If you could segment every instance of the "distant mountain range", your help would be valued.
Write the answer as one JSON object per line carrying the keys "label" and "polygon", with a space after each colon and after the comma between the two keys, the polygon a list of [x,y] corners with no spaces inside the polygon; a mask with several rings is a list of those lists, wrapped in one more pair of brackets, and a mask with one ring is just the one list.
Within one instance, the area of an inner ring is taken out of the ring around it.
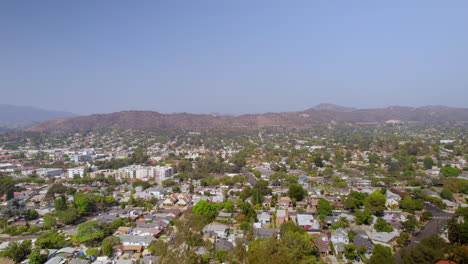
{"label": "distant mountain range", "polygon": [[68,112],[46,110],[38,108],[27,106],[19,106],[3,104],[0,104],[0,130],[24,128],[43,121],[55,119],[60,118],[65,118],[77,116],[78,115]]}
{"label": "distant mountain range", "polygon": [[182,113],[166,114],[150,111],[125,111],[107,114],[96,114],[92,115],[57,119],[43,122],[32,126],[26,131],[39,132],[64,132],[107,129],[140,129],[144,130],[181,128],[186,129],[202,129],[206,128],[225,129],[240,129],[244,128],[251,129],[266,127],[304,127],[316,124],[374,123],[393,122],[409,122],[414,121],[435,123],[453,121],[468,121],[468,108],[454,108],[443,106],[405,107],[396,106],[371,109],[361,109],[351,108],[329,104],[322,104],[301,112],[291,112],[256,114],[248,114],[236,116],[219,116],[211,114],[198,114]]}

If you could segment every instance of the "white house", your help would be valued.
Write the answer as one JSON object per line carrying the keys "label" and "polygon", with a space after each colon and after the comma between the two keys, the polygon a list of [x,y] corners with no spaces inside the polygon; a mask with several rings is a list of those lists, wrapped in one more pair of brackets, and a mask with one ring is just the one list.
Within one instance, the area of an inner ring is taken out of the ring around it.
{"label": "white house", "polygon": [[344,229],[342,228],[340,228],[331,233],[331,240],[333,243],[334,244],[340,243],[349,244],[348,232]]}

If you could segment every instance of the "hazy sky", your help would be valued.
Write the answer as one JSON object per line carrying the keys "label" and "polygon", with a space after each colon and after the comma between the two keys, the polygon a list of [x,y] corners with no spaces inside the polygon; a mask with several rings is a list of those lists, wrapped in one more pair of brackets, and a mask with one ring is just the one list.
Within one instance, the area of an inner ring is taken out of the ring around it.
{"label": "hazy sky", "polygon": [[468,108],[468,0],[434,1],[423,0],[383,1],[310,1],[251,1],[210,1],[115,1],[36,1],[6,0],[0,2],[0,103],[26,105],[85,114],[135,109],[154,110],[162,112],[231,113],[293,111],[306,109],[323,102],[364,108],[393,105],[415,106],[437,104]]}

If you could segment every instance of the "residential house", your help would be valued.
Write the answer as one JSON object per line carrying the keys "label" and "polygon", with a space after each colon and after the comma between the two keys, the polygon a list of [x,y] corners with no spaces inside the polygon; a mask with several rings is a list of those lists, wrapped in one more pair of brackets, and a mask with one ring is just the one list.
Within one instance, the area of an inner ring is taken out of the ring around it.
{"label": "residential house", "polygon": [[344,245],[349,244],[349,240],[347,231],[344,229],[340,228],[331,233],[331,235],[330,239],[334,246],[336,253],[340,254],[343,253],[344,249]]}
{"label": "residential house", "polygon": [[357,248],[364,247],[366,248],[365,254],[369,256],[372,252],[374,247],[374,243],[369,238],[366,233],[363,237],[363,235],[358,235],[358,234],[353,238],[352,243],[356,245]]}
{"label": "residential house", "polygon": [[254,233],[257,238],[269,238],[275,236],[278,232],[278,230],[277,229],[269,228],[256,228],[255,230],[254,228]]}
{"label": "residential house", "polygon": [[258,222],[262,224],[263,225],[267,225],[271,223],[271,215],[267,212],[260,212],[262,213],[258,214],[257,215]]}
{"label": "residential house", "polygon": [[212,234],[218,237],[227,237],[228,231],[228,226],[223,224],[217,223],[213,223],[209,224],[203,228],[203,233],[206,234]]}
{"label": "residential house", "polygon": [[282,225],[284,223],[288,221],[289,221],[289,214],[288,209],[278,209],[276,213],[276,226],[278,227]]}
{"label": "residential house", "polygon": [[284,208],[290,208],[288,207],[292,206],[292,202],[290,198],[288,197],[282,197],[278,200],[277,205],[280,208],[286,209]]}
{"label": "residential house", "polygon": [[319,222],[315,219],[314,219],[313,215],[307,214],[297,214],[297,225],[298,225],[309,231],[318,231],[320,230],[320,226]]}
{"label": "residential house", "polygon": [[148,247],[151,242],[156,240],[155,237],[151,236],[138,236],[129,234],[125,234],[123,235],[119,235],[120,240],[121,238],[122,244],[123,246],[132,245],[138,245]]}
{"label": "residential house", "polygon": [[317,247],[321,258],[325,258],[326,257],[330,254],[331,250],[329,244],[321,239],[316,239],[312,241],[314,242]]}

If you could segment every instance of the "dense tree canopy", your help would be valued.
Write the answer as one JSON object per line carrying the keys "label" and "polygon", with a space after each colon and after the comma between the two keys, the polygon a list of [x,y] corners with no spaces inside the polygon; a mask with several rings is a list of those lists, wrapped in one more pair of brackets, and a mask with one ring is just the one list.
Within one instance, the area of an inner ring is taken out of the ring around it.
{"label": "dense tree canopy", "polygon": [[368,196],[366,198],[364,202],[365,208],[368,209],[378,216],[383,214],[384,210],[386,209],[385,205],[386,199],[384,195],[378,190],[375,191],[375,192]]}
{"label": "dense tree canopy", "polygon": [[319,215],[323,218],[326,216],[330,215],[332,212],[333,208],[329,201],[323,198],[319,200],[317,206],[317,211]]}
{"label": "dense tree canopy", "polygon": [[291,199],[296,199],[294,200],[299,201],[303,200],[304,197],[306,197],[307,193],[301,185],[296,184],[292,184],[289,186],[288,195]]}

